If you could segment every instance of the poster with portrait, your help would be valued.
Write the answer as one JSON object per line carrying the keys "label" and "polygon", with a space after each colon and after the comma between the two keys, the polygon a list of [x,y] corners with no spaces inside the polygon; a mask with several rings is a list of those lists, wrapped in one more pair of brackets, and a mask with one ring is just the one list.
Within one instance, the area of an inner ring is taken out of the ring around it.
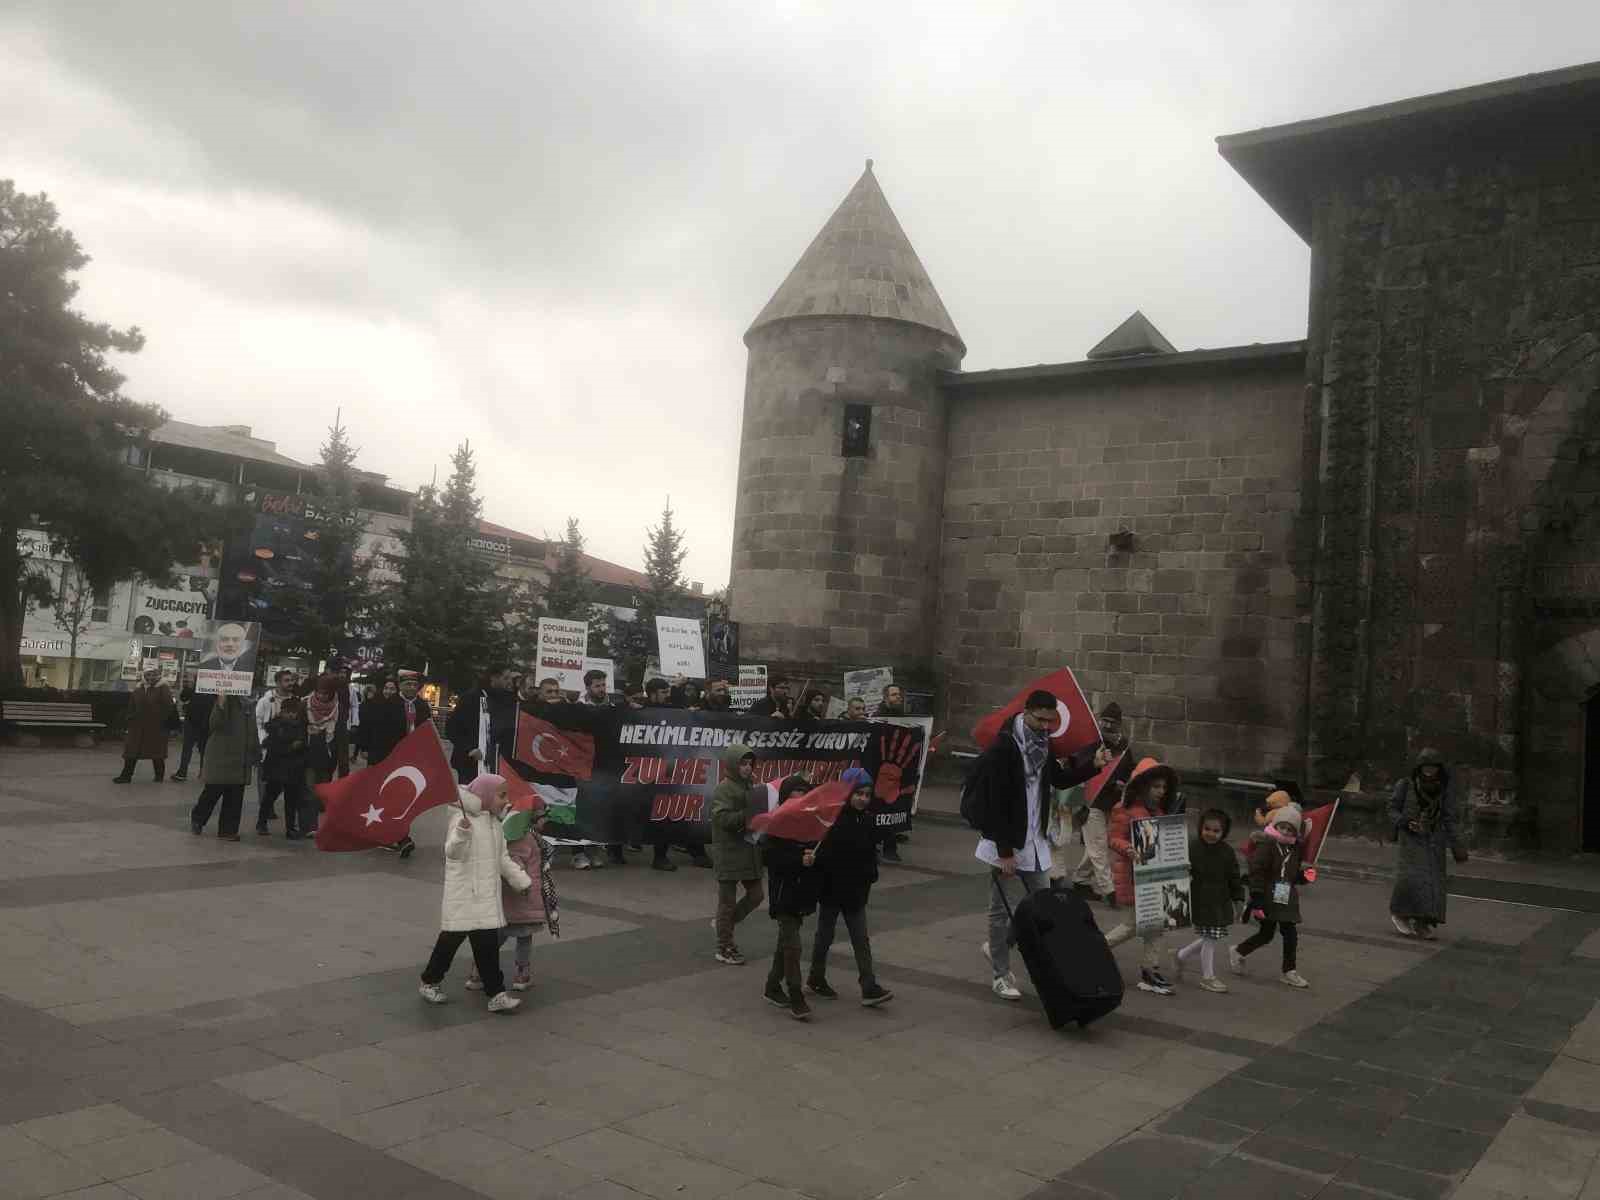
{"label": "poster with portrait", "polygon": [[205,644],[205,651],[196,665],[196,692],[206,694],[249,696],[252,690],[257,652],[260,644],[260,625],[256,622],[239,622],[225,621],[213,626]]}
{"label": "poster with portrait", "polygon": [[1192,924],[1187,824],[1182,814],[1148,818],[1131,822],[1130,837],[1133,853],[1136,928],[1141,933],[1187,927]]}

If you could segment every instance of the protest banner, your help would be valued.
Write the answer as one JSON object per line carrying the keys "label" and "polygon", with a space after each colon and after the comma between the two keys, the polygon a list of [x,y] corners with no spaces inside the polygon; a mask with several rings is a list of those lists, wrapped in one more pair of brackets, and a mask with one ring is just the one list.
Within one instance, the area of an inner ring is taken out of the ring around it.
{"label": "protest banner", "polygon": [[882,702],[885,689],[894,682],[893,671],[889,666],[844,672],[844,701],[856,698],[863,699],[869,713],[875,713]]}
{"label": "protest banner", "polygon": [[1186,927],[1192,924],[1190,893],[1190,874],[1186,820],[1181,814],[1135,820],[1131,825],[1136,927],[1140,933]]}
{"label": "protest banner", "polygon": [[916,802],[930,721],[799,723],[788,719],[699,710],[635,710],[567,704],[540,707],[537,719],[526,709],[519,719],[516,765],[548,802],[561,807],[551,818],[567,838],[612,843],[620,839],[697,845],[708,841],[711,796],[721,778],[719,752],[737,740],[751,746],[756,760],[752,789],[801,772],[815,785],[837,779],[850,766],[864,766],[875,778],[872,821],[887,830],[903,826]]}
{"label": "protest banner", "polygon": [[576,692],[583,690],[584,664],[588,642],[588,622],[541,617],[538,622],[537,663],[537,675],[540,680],[550,677],[559,678],[563,691]]}
{"label": "protest banner", "polygon": [[752,704],[766,696],[768,671],[766,666],[761,664],[740,664],[738,668],[737,681],[730,690],[730,704],[733,709],[739,711],[747,710]]}
{"label": "protest banner", "polygon": [[260,624],[256,622],[228,622],[219,623],[211,629],[206,655],[197,662],[196,693],[247,696],[252,692],[256,656],[260,641]]}
{"label": "protest banner", "polygon": [[662,673],[670,678],[681,674],[690,679],[702,680],[706,678],[706,662],[700,624],[696,619],[657,616],[656,623]]}

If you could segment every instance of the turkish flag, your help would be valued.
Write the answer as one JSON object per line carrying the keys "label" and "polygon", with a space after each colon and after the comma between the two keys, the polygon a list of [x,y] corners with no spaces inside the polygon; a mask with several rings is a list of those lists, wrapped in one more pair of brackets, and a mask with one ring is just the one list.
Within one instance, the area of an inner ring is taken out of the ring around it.
{"label": "turkish flag", "polygon": [[1057,720],[1049,735],[1050,752],[1055,758],[1063,759],[1098,745],[1102,740],[1098,724],[1070,668],[1063,668],[1025,686],[1000,710],[980,720],[973,730],[973,739],[982,750],[991,745],[1008,722],[1022,711],[1027,697],[1032,691],[1043,690],[1052,693],[1057,699]]}
{"label": "turkish flag", "polygon": [[1117,776],[1118,772],[1127,769],[1127,750],[1112,760],[1093,777],[1084,783],[1084,798],[1088,804],[1093,805],[1104,788]]}
{"label": "turkish flag", "polygon": [[789,799],[770,812],[759,813],[750,819],[749,828],[770,837],[805,843],[819,843],[834,823],[853,790],[853,785],[842,780],[836,780]]}
{"label": "turkish flag", "polygon": [[456,778],[432,722],[427,722],[405,737],[384,760],[333,782],[315,785],[314,791],[324,806],[316,834],[316,846],[323,851],[354,851],[392,844],[407,836],[414,817],[431,808],[456,802],[459,797]]}
{"label": "turkish flag", "polygon": [[519,711],[513,753],[516,759],[543,773],[567,775],[580,780],[591,779],[594,763],[595,745],[593,736],[589,733],[562,729],[525,711]]}
{"label": "turkish flag", "polygon": [[1337,798],[1333,803],[1304,812],[1304,820],[1307,827],[1302,837],[1302,862],[1308,865],[1315,864],[1339,806]]}

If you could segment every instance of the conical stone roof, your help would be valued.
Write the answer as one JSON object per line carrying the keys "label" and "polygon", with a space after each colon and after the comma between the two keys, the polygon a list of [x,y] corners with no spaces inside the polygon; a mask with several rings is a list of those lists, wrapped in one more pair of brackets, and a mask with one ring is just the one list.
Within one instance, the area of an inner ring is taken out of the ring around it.
{"label": "conical stone roof", "polygon": [[779,320],[821,316],[861,316],[903,321],[935,329],[965,346],[937,292],[881,190],[868,159],[866,169],[751,326],[749,332]]}

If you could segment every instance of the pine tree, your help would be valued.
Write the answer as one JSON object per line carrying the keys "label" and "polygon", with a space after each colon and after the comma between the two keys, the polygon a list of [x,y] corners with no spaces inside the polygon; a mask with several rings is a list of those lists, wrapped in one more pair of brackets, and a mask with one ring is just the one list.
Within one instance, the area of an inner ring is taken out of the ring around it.
{"label": "pine tree", "polygon": [[452,455],[452,474],[441,494],[432,484],[421,489],[413,506],[411,529],[398,534],[404,552],[387,556],[399,578],[383,588],[380,609],[387,662],[428,667],[430,677],[457,691],[473,686],[479,673],[507,653],[508,635],[505,615],[512,602],[509,589],[497,578],[494,565],[471,548],[469,540],[479,535],[481,503],[476,494],[474,458],[466,442]]}
{"label": "pine tree", "polygon": [[594,603],[594,587],[583,558],[586,543],[576,518],[568,517],[565,539],[558,544],[556,564],[543,591],[544,615],[569,620],[590,620]]}
{"label": "pine tree", "polygon": [[315,659],[331,659],[353,641],[366,641],[362,633],[370,634],[375,591],[370,576],[371,563],[358,554],[367,523],[362,515],[354,465],[358,453],[338,417],[320,451],[322,467],[312,487],[306,522],[308,539],[299,573],[301,587],[284,589],[277,604],[287,639]]}

